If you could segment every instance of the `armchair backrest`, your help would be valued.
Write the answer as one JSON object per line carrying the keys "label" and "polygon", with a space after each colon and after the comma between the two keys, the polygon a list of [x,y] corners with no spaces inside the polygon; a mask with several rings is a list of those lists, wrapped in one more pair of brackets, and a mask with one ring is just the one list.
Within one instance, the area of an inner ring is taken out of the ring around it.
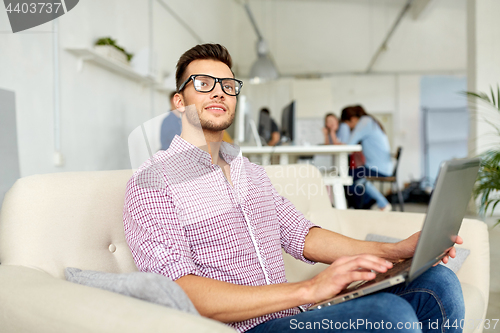
{"label": "armchair backrest", "polygon": [[6,195],[0,215],[0,262],[4,265],[20,265],[40,269],[56,277],[64,277],[64,267],[72,266],[80,268],[119,273],[137,271],[124,236],[122,214],[126,183],[132,174],[131,170],[116,171],[78,172],[48,174],[31,176],[18,180]]}
{"label": "armchair backrest", "polygon": [[312,211],[331,208],[331,204],[328,195],[326,187],[323,182],[321,174],[315,166],[308,164],[294,164],[292,165],[276,165],[266,166],[265,169],[278,193],[292,202],[298,210],[302,212],[306,218],[310,219]]}
{"label": "armchair backrest", "polygon": [[[132,272],[137,270],[124,236],[122,217],[126,184],[132,175],[132,170],[81,172],[60,173],[30,176],[18,180],[7,194],[0,215],[0,264],[5,265],[21,265],[43,270],[56,277],[63,278],[65,268],[70,266],[85,269],[118,273]],[[319,171],[313,166],[307,165],[267,166],[266,171],[278,192],[289,199],[307,218],[311,219],[311,211],[325,208],[332,209]]]}

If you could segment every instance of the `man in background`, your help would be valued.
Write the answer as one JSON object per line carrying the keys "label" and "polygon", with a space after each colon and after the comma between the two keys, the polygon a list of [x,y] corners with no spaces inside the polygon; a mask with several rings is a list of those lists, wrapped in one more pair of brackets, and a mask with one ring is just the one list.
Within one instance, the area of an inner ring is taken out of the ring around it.
{"label": "man in background", "polygon": [[160,138],[161,144],[161,149],[164,150],[168,149],[175,135],[180,135],[182,131],[182,127],[181,116],[180,112],[177,110],[174,104],[174,97],[176,93],[174,90],[170,95],[171,111],[163,121],[161,127],[161,134]]}
{"label": "man in background", "polygon": [[258,130],[259,134],[264,140],[268,146],[275,146],[280,140],[280,134],[279,129],[275,121],[271,118],[269,110],[266,108],[262,108],[260,111],[259,128]]}

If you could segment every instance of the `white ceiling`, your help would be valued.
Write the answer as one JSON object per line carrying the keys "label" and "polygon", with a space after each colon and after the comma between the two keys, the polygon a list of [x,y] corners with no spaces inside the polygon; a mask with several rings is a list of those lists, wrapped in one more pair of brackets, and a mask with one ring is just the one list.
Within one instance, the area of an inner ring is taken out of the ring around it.
{"label": "white ceiling", "polygon": [[[320,74],[363,73],[406,3],[406,0],[250,0],[249,4],[258,26],[270,47],[271,53],[281,74],[285,76]],[[373,69],[374,73],[401,72],[452,72],[461,73],[466,71],[466,0],[415,0],[414,5],[426,5],[422,15],[415,20],[410,12],[404,17],[390,41],[388,49],[382,53]],[[255,44],[257,38],[242,7],[235,10],[237,30],[234,41],[236,52],[232,50],[239,74],[245,76],[256,57]]]}

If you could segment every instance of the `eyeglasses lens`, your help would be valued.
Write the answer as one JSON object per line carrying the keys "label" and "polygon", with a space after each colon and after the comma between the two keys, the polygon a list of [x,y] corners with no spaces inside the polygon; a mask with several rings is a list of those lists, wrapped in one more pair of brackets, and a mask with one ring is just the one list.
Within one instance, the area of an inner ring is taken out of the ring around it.
{"label": "eyeglasses lens", "polygon": [[[194,87],[197,91],[202,92],[207,92],[211,91],[214,87],[215,83],[215,79],[209,76],[200,75],[194,78]],[[225,79],[221,81],[222,84],[222,88],[226,94],[234,96],[238,94],[242,85],[237,81],[233,79]]]}
{"label": "eyeglasses lens", "polygon": [[212,77],[206,76],[197,76],[194,80],[194,86],[197,91],[203,92],[207,92],[211,90],[214,87],[215,81]]}

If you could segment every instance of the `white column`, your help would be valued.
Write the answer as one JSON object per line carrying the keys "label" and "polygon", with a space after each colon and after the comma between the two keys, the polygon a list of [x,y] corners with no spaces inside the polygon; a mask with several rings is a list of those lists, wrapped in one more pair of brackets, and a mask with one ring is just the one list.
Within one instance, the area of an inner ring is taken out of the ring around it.
{"label": "white column", "polygon": [[[490,95],[490,87],[493,87],[496,95],[496,87],[500,82],[500,22],[499,18],[500,8],[500,1],[496,0],[468,0],[467,5],[467,33],[468,55],[467,67],[468,85],[468,91],[483,92]],[[500,126],[500,115],[498,111],[491,110],[486,108],[484,103],[480,103],[471,100],[469,105],[471,110],[471,120],[469,140],[469,155],[473,156],[492,148],[495,142],[498,148],[499,138],[498,134],[494,134],[494,128],[486,122],[489,121]]]}

